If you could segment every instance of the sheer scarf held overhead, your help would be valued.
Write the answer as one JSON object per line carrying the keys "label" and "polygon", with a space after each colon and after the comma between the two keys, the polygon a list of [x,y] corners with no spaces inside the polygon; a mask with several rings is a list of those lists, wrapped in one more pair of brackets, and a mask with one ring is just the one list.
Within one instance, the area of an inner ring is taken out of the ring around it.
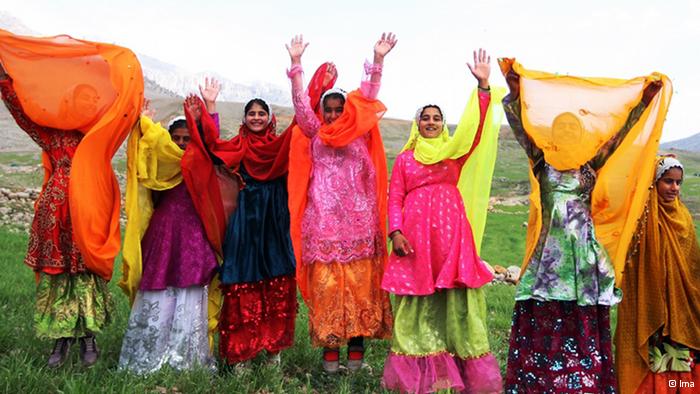
{"label": "sheer scarf held overhead", "polygon": [[469,153],[469,158],[462,168],[457,186],[462,196],[466,213],[473,231],[475,244],[479,253],[485,227],[491,185],[497,154],[499,132],[503,114],[501,101],[505,94],[505,89],[501,87],[492,87],[490,101],[485,118],[480,142],[471,152],[480,121],[480,112],[478,90],[474,89],[457,126],[454,135],[450,136],[448,128],[444,125],[442,133],[436,138],[423,138],[419,132],[417,122],[413,122],[409,139],[401,151],[413,149],[415,160],[425,165],[430,165],[449,159],[457,159]]}
{"label": "sheer scarf held overhead", "polygon": [[[345,147],[358,138],[366,138],[368,151],[376,172],[376,190],[380,230],[383,238],[386,239],[386,221],[388,178],[384,147],[379,128],[379,121],[387,109],[380,101],[365,98],[358,89],[349,93],[344,106],[342,115],[332,124],[324,124],[318,132],[318,137],[325,145],[337,148]],[[304,163],[303,167],[304,171],[294,174],[290,173],[289,182],[289,203],[291,222],[291,235],[297,261],[297,282],[303,298],[308,300],[308,288],[306,271],[310,265],[301,263],[301,222],[306,205],[306,198],[311,170],[312,159],[309,144],[305,150],[292,151],[290,154],[300,155],[299,162]],[[382,259],[386,260],[386,255],[382,255]]]}
{"label": "sheer scarf held overhead", "polygon": [[[0,60],[13,81],[13,85],[22,104],[23,110],[30,119],[40,125],[61,130],[78,130],[85,134],[78,147],[72,162],[69,189],[69,202],[73,234],[88,270],[107,280],[111,279],[114,260],[120,248],[120,195],[119,186],[111,166],[111,159],[137,120],[142,104],[144,87],[141,67],[135,55],[128,49],[114,45],[80,40],[65,35],[42,38],[19,36],[0,29]],[[44,186],[53,169],[45,153],[42,158],[45,171]]]}
{"label": "sheer scarf held overhead", "polygon": [[[528,137],[544,154],[545,161],[560,171],[580,168],[593,158],[598,151],[624,124],[632,108],[640,102],[645,86],[654,81],[661,81],[664,87],[653,98],[635,125],[599,171],[591,199],[591,208],[597,238],[605,247],[612,259],[615,268],[616,286],[619,286],[629,243],[636,228],[636,222],[642,213],[648,194],[648,182],[654,171],[654,160],[658,147],[663,125],[672,94],[671,82],[665,75],[657,73],[628,80],[566,76],[527,70],[513,59],[500,59],[499,64],[504,75],[513,70],[520,78],[520,95],[523,126]],[[530,162],[530,216],[528,226],[523,272],[535,248],[542,224],[542,209],[540,201],[540,187]],[[574,114],[581,123],[582,129],[574,144],[568,136],[552,130],[554,118],[564,113]]]}
{"label": "sheer scarf held overhead", "polygon": [[672,202],[665,202],[659,198],[656,188],[652,188],[649,195],[645,217],[640,221],[633,245],[634,249],[626,265],[621,286],[624,296],[618,312],[618,322],[616,336],[616,361],[621,392],[635,392],[650,369],[649,358],[649,338],[663,327],[662,333],[673,341],[700,351],[700,253],[692,215],[678,197]]}

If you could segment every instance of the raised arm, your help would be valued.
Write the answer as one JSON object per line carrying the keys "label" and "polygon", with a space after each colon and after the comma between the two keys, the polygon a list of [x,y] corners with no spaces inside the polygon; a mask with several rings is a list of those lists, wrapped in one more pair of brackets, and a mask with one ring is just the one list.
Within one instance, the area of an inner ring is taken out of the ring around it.
{"label": "raised arm", "polygon": [[[296,120],[303,133],[310,138],[314,136],[321,126],[321,122],[313,111],[308,94],[303,88],[303,84],[301,58],[308,44],[303,41],[303,36],[299,35],[294,37],[286,47],[290,56],[291,66],[287,73],[291,81],[292,89],[292,100],[294,107]],[[333,65],[328,72],[336,72]]]}
{"label": "raised arm", "polygon": [[654,81],[647,86],[644,91],[640,103],[632,109],[623,127],[610,139],[601,147],[594,157],[589,163],[593,169],[598,170],[603,167],[607,160],[612,155],[622,142],[630,131],[638,121],[645,110],[653,98],[662,87],[661,81]]}
{"label": "raised arm", "polygon": [[468,152],[457,160],[462,166],[479,145],[483,131],[486,115],[490,102],[490,86],[489,82],[490,70],[490,57],[485,50],[481,49],[473,52],[474,61],[474,65],[467,63],[468,68],[478,83],[478,94],[480,115],[479,120],[479,124],[474,139]]}
{"label": "raised arm", "polygon": [[374,44],[374,57],[373,64],[365,63],[364,67],[365,77],[361,83],[360,90],[364,97],[371,99],[376,99],[380,88],[384,59],[387,54],[393,49],[397,42],[395,34],[391,33],[383,33],[379,40]]}
{"label": "raised arm", "polygon": [[219,116],[217,110],[216,101],[219,93],[221,89],[221,83],[214,78],[205,77],[205,84],[203,88],[202,85],[199,85],[200,96],[201,96],[205,104],[206,109],[209,114],[213,120],[215,124],[218,131],[220,132],[220,123]]}
{"label": "raised arm", "polygon": [[512,69],[506,76],[506,81],[509,87],[510,92],[502,101],[505,114],[509,124],[516,139],[525,151],[529,159],[532,161],[537,169],[544,158],[542,150],[535,145],[533,141],[529,138],[524,129],[521,116],[521,105],[519,97],[519,77]]}
{"label": "raised arm", "polygon": [[13,83],[11,78],[5,71],[0,63],[0,91],[5,105],[15,120],[18,126],[21,128],[43,149],[46,144],[48,144],[49,134],[52,129],[38,125],[27,116],[22,108],[20,101],[13,87]]}

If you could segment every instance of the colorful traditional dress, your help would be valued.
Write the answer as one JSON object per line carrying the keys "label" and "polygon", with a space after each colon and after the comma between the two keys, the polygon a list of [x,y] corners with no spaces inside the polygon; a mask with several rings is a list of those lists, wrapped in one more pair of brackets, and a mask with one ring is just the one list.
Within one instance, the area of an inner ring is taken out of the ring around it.
{"label": "colorful traditional dress", "polygon": [[606,250],[597,240],[591,212],[591,196],[596,182],[597,172],[621,143],[645,110],[646,104],[640,103],[631,110],[623,128],[603,146],[595,157],[579,169],[560,171],[546,162],[542,151],[529,138],[522,126],[519,100],[510,101],[507,96],[503,103],[507,117],[516,138],[525,150],[533,166],[540,188],[540,199],[542,210],[542,228],[533,254],[516,288],[516,300],[510,342],[506,391],[510,393],[531,392],[616,392],[617,388],[612,355],[610,325],[610,307],[620,302],[621,292],[615,286],[615,270]]}
{"label": "colorful traditional dress", "polygon": [[308,148],[299,153],[309,160],[308,173],[300,175],[301,181],[290,179],[290,191],[303,195],[304,203],[296,207],[290,198],[290,209],[293,214],[292,230],[300,221],[301,237],[293,239],[297,254],[301,256],[297,269],[297,277],[302,294],[309,309],[309,327],[313,345],[335,349],[355,337],[388,338],[391,333],[392,319],[388,294],[380,288],[386,254],[384,222],[382,213],[386,196],[386,167],[383,146],[377,124],[385,109],[375,98],[380,85],[367,81],[363,82],[361,91],[354,91],[348,95],[342,116],[330,125],[322,125],[301,86],[301,78],[292,78],[301,68],[291,71],[293,102],[300,131],[309,141]]}
{"label": "colorful traditional dress", "polygon": [[[486,92],[479,92],[478,106],[468,104],[467,111],[480,122],[457,127],[471,127],[473,138],[468,141],[462,131],[448,143],[465,146],[467,150],[454,153],[455,159],[448,158],[433,164],[424,164],[416,159],[416,142],[407,144],[407,148],[397,156],[393,169],[389,195],[389,232],[401,231],[415,251],[405,256],[391,254],[381,287],[395,295],[394,314],[395,318],[391,351],[385,363],[383,381],[387,388],[413,393],[425,393],[448,389],[469,392],[501,392],[502,381],[498,364],[490,350],[487,336],[485,296],[481,287],[492,280],[493,276],[478,255],[471,226],[467,218],[463,197],[457,187],[467,161],[479,146],[491,96]],[[500,121],[490,119],[485,137],[495,149]],[[418,136],[415,122],[411,140],[428,141]],[[496,150],[488,154],[492,173]],[[447,136],[447,128],[439,139]]]}
{"label": "colorful traditional dress", "polygon": [[29,245],[25,263],[39,275],[36,310],[34,318],[37,335],[42,338],[82,337],[94,332],[99,332],[111,320],[110,311],[112,304],[106,280],[87,270],[73,235],[69,206],[69,183],[72,159],[83,136],[81,132],[58,130],[44,127],[35,123],[25,115],[10,79],[0,81],[3,101],[17,123],[45,152],[53,170],[36,202],[35,213],[30,232]]}
{"label": "colorful traditional dress", "polygon": [[[128,176],[127,230],[130,234],[133,227],[148,226],[141,240],[141,273],[122,345],[119,367],[141,374],[155,372],[165,365],[180,370],[201,366],[205,367],[213,365],[208,342],[208,287],[218,266],[217,259],[191,197],[187,185],[183,182],[179,166],[183,152],[170,138],[168,131],[143,116],[140,125],[136,127],[129,142],[128,157],[130,170]],[[134,275],[139,264],[132,260],[132,246],[129,239],[125,243],[125,258],[131,263],[125,275]],[[133,182],[139,183],[136,188],[142,197],[136,213],[131,207]],[[143,218],[139,211],[149,212]]]}
{"label": "colorful traditional dress", "polygon": [[[626,393],[692,393],[700,391],[700,253],[692,215],[679,197],[669,203],[660,198],[653,184],[645,213],[640,221],[625,269],[621,285],[624,297],[618,309],[618,318],[615,338],[617,371],[621,392]],[[657,174],[654,184],[669,168],[680,168],[681,163],[667,156],[657,160]]]}

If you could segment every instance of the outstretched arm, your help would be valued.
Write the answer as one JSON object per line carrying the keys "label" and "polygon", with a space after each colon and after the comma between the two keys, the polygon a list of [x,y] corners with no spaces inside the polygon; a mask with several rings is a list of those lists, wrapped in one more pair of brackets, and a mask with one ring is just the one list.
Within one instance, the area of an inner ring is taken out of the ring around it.
{"label": "outstretched arm", "polygon": [[474,65],[467,63],[467,66],[478,83],[479,90],[478,94],[480,115],[478,128],[470,148],[468,152],[457,161],[463,165],[479,144],[481,139],[487,111],[490,103],[490,87],[489,83],[490,69],[490,57],[485,50],[481,49],[473,52],[474,61]]}
{"label": "outstretched arm", "polygon": [[521,110],[521,105],[519,95],[519,75],[511,70],[506,76],[506,81],[510,91],[508,95],[502,101],[505,114],[509,124],[516,139],[525,151],[528,157],[533,163],[535,168],[539,168],[540,164],[544,158],[542,150],[536,146],[534,142],[529,138],[525,131],[522,123]]}
{"label": "outstretched arm", "polygon": [[643,93],[642,99],[639,104],[632,109],[623,127],[610,139],[602,146],[594,157],[589,163],[596,171],[603,167],[606,162],[624,140],[627,135],[637,122],[653,98],[662,87],[662,81],[654,81],[647,86]]}
{"label": "outstretched arm", "polygon": [[26,115],[22,107],[19,99],[13,87],[13,83],[11,78],[6,72],[3,66],[0,63],[0,92],[5,105],[15,120],[18,126],[26,132],[42,149],[49,143],[48,140],[51,129],[37,124]]}
{"label": "outstretched arm", "polygon": [[[310,104],[308,93],[304,91],[303,86],[301,58],[308,44],[303,39],[303,35],[298,35],[291,40],[290,44],[285,44],[290,56],[291,66],[287,73],[292,85],[292,99],[295,111],[295,118],[303,133],[310,138],[315,135],[320,128],[321,124]],[[335,67],[329,67],[329,71],[335,72]]]}
{"label": "outstretched arm", "polygon": [[393,49],[397,42],[395,34],[391,33],[383,33],[379,40],[375,43],[373,64],[365,63],[365,79],[368,75],[370,80],[364,79],[361,83],[361,92],[366,98],[373,99],[377,97],[380,86],[384,60],[385,56]]}

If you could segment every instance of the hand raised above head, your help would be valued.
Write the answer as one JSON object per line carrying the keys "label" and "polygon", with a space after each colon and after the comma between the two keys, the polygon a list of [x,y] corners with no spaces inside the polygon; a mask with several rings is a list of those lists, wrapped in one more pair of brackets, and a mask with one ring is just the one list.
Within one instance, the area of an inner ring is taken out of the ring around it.
{"label": "hand raised above head", "polygon": [[200,84],[199,87],[200,95],[205,102],[215,102],[217,98],[222,86],[219,81],[214,78],[205,77],[205,84],[203,88]]}
{"label": "hand raised above head", "polygon": [[151,102],[148,98],[144,98],[143,107],[142,105],[141,115],[145,116],[151,119],[155,117],[156,113],[155,109],[151,107]]}
{"label": "hand raised above head", "polygon": [[337,77],[337,70],[334,64],[335,63],[329,62],[324,77],[322,85],[323,88],[327,88],[330,83]]}
{"label": "hand raised above head", "polygon": [[375,43],[374,48],[374,52],[376,58],[378,56],[383,58],[387,54],[392,50],[398,41],[395,34],[390,32],[388,33],[383,33],[379,40]]}
{"label": "hand raised above head", "polygon": [[491,67],[490,62],[490,57],[484,49],[479,48],[478,52],[473,50],[473,65],[467,62],[467,66],[472,74],[477,80],[479,82],[479,86],[483,88],[488,88],[489,86],[488,82],[490,74]]}
{"label": "hand raised above head", "polygon": [[652,100],[659,91],[663,87],[663,83],[659,80],[653,81],[646,86],[643,93],[642,100],[643,103],[648,106]]}
{"label": "hand raised above head", "polygon": [[309,44],[308,42],[304,42],[303,35],[297,35],[292,38],[289,44],[285,44],[291,59],[293,63],[295,62],[299,62],[306,48]]}
{"label": "hand raised above head", "polygon": [[199,121],[201,118],[202,110],[201,112],[200,99],[194,94],[189,94],[185,100],[185,108],[187,112],[191,113],[195,120],[195,121]]}

